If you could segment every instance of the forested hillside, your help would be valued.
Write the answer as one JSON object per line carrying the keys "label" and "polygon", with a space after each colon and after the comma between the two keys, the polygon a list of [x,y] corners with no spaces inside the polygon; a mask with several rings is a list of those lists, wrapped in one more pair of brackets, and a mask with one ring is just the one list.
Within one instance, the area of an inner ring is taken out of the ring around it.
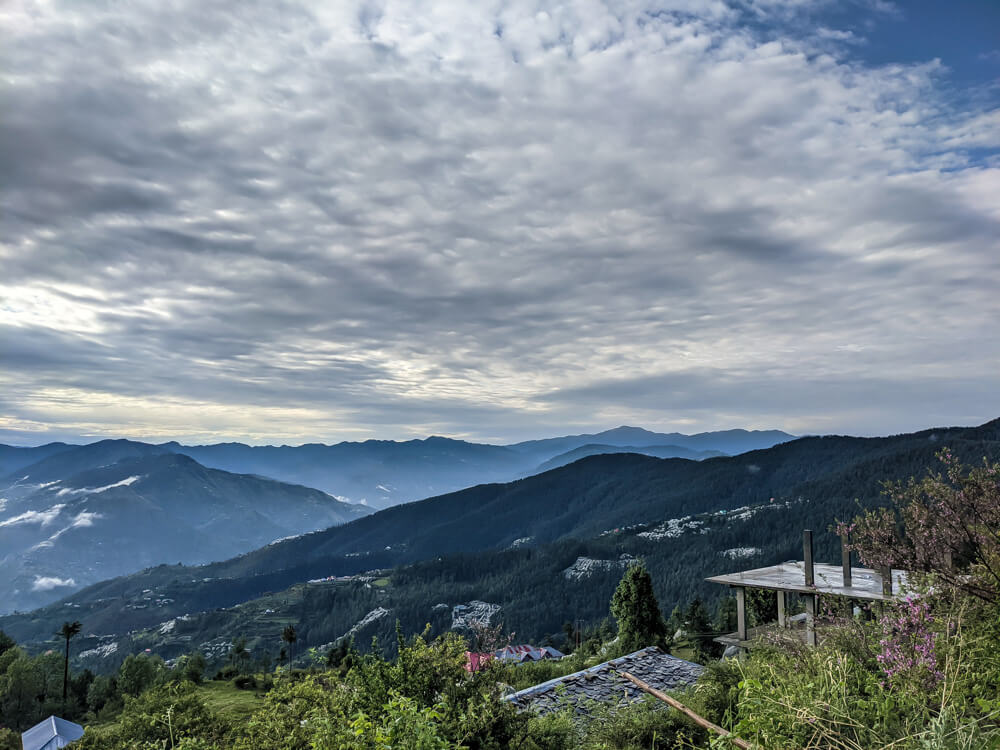
{"label": "forested hillside", "polygon": [[[90,587],[66,601],[25,616],[2,618],[0,626],[20,641],[42,644],[69,613],[87,624],[90,648],[115,641],[120,655],[132,648],[156,648],[168,656],[196,645],[247,634],[260,650],[273,650],[275,622],[295,622],[305,646],[323,645],[344,635],[368,614],[380,608],[388,611],[358,631],[359,636],[390,635],[396,618],[411,632],[430,622],[439,630],[451,627],[453,606],[477,600],[499,605],[505,626],[527,639],[558,638],[568,620],[595,624],[605,617],[608,598],[628,557],[643,557],[652,573],[659,600],[668,611],[698,595],[709,600],[726,592],[703,582],[705,576],[798,557],[801,528],[817,530],[817,559],[836,560],[836,538],[824,532],[830,524],[881,502],[882,481],[923,474],[944,445],[969,463],[1000,457],[1000,421],[976,428],[936,430],[887,438],[808,438],[737,457],[698,462],[627,455],[594,456],[539,476],[506,485],[490,485],[387,510],[348,525],[277,543],[226,562],[198,567],[162,566]],[[374,569],[392,569],[362,578],[306,584],[311,579],[353,575]]]}
{"label": "forested hillside", "polygon": [[94,582],[167,561],[195,564],[226,558],[280,538],[352,520],[372,511],[362,506],[343,503],[321,491],[254,476],[234,474],[204,467],[190,458],[129,441],[112,441],[63,451],[17,470],[4,481],[0,506],[0,611],[23,610],[47,604]]}
{"label": "forested hillside", "polygon": [[207,568],[205,573],[218,578],[270,573],[295,568],[312,575],[345,574],[438,556],[507,546],[529,536],[535,544],[566,538],[588,538],[617,527],[764,502],[775,496],[803,496],[828,507],[831,503],[878,502],[883,478],[916,475],[933,463],[935,454],[945,442],[960,453],[980,458],[996,451],[999,420],[979,427],[935,430],[884,438],[824,437],[804,438],[759,451],[700,462],[625,454],[601,455],[515,482],[480,486],[383,511],[346,526],[282,542]]}

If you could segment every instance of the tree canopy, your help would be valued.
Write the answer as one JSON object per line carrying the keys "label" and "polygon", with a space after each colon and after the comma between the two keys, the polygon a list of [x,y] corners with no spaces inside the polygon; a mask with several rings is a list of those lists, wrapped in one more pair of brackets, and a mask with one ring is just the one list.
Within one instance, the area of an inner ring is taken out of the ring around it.
{"label": "tree canopy", "polygon": [[643,564],[631,565],[622,578],[611,600],[611,612],[618,624],[620,647],[628,653],[648,646],[665,646],[667,639],[667,628],[653,589],[651,576]]}

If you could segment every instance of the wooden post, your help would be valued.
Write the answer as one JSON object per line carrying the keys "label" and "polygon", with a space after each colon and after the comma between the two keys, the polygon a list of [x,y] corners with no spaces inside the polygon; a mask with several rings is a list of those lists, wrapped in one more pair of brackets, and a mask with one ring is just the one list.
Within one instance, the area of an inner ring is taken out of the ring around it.
{"label": "wooden post", "polygon": [[737,633],[740,641],[747,641],[746,603],[746,596],[744,587],[736,587],[737,614]]}
{"label": "wooden post", "polygon": [[841,535],[842,557],[843,583],[844,588],[852,588],[851,552],[848,547],[849,539],[848,534]]}
{"label": "wooden post", "polygon": [[806,614],[806,643],[810,646],[816,646],[817,642],[815,626],[815,618],[817,605],[816,596],[812,594],[804,595]]}
{"label": "wooden post", "polygon": [[626,672],[620,675],[634,684],[645,692],[653,696],[685,714],[699,725],[723,737],[727,738],[735,745],[743,750],[754,750],[752,746],[746,741],[733,735],[727,730],[705,719],[672,697],[654,688],[630,674]]}
{"label": "wooden post", "polygon": [[885,566],[880,569],[880,574],[882,578],[882,592],[884,596],[891,597],[893,593],[892,572],[891,567]]}
{"label": "wooden post", "polygon": [[803,553],[805,580],[805,585],[810,587],[814,586],[813,540],[812,540],[812,530],[803,530]]}
{"label": "wooden post", "polygon": [[785,591],[776,591],[777,605],[777,611],[778,625],[783,628],[786,627],[786,596]]}

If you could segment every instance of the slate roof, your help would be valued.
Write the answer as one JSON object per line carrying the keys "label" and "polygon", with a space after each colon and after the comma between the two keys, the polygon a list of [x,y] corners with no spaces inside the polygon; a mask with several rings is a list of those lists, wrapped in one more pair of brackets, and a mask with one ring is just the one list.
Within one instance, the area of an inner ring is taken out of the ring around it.
{"label": "slate roof", "polygon": [[496,657],[502,661],[507,662],[515,662],[536,661],[544,659],[561,659],[565,654],[550,646],[541,647],[541,648],[530,645],[510,645],[495,652]]}
{"label": "slate roof", "polygon": [[621,677],[619,673],[628,672],[653,687],[662,690],[686,687],[694,682],[705,671],[705,667],[666,654],[657,647],[650,647],[572,674],[551,680],[517,692],[506,698],[520,710],[530,710],[543,714],[561,710],[570,704],[577,715],[587,715],[593,702],[614,705],[638,702],[645,694],[637,686]]}

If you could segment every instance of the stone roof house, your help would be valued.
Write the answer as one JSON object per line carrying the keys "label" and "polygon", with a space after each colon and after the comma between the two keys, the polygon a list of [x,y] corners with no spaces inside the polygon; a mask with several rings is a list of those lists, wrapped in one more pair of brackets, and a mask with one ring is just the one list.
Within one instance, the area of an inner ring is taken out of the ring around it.
{"label": "stone roof house", "polygon": [[514,662],[519,663],[533,661],[557,659],[563,658],[564,654],[553,647],[549,646],[537,647],[525,644],[526,645],[510,645],[496,651],[495,657],[504,662]]}
{"label": "stone roof house", "polygon": [[517,692],[505,698],[521,710],[531,710],[543,715],[569,707],[578,715],[587,715],[592,705],[596,703],[614,706],[638,702],[646,694],[632,683],[621,677],[620,673],[627,672],[659,690],[682,688],[694,683],[705,670],[703,666],[677,658],[665,653],[657,647],[649,647],[627,655],[563,677],[557,678]]}

